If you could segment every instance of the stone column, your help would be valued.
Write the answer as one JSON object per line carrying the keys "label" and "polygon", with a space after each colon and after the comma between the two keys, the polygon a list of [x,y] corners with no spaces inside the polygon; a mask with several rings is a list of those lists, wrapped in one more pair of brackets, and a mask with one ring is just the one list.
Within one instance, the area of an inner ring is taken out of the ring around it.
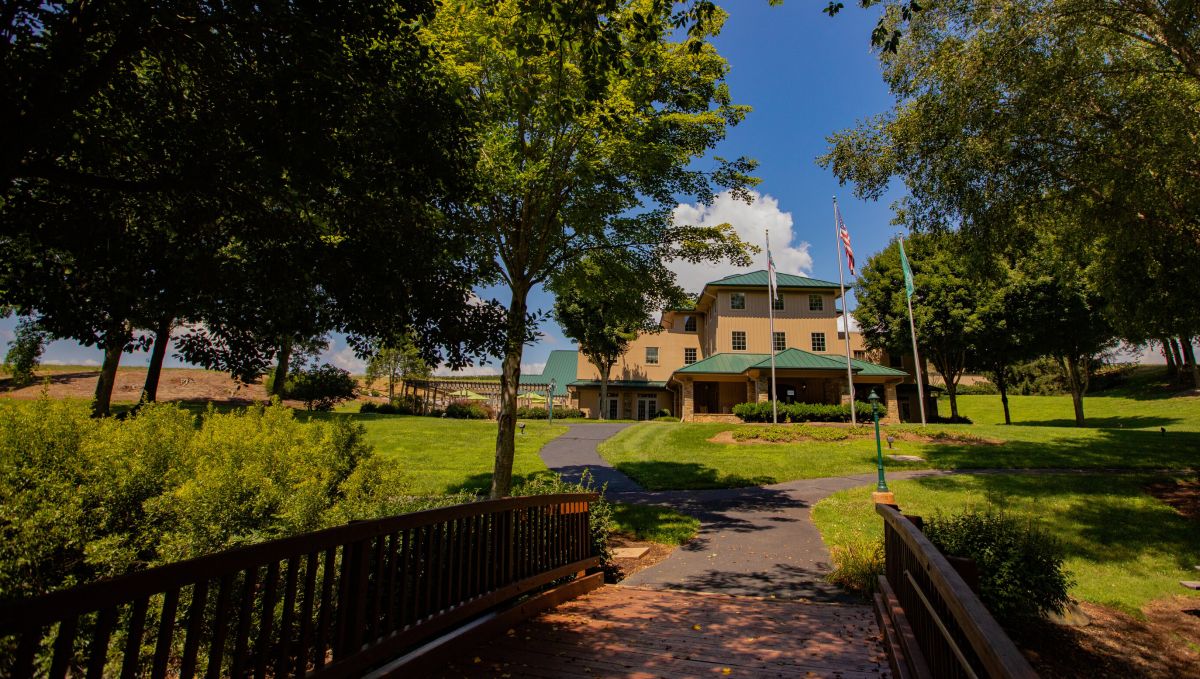
{"label": "stone column", "polygon": [[769,385],[769,377],[760,374],[755,380],[756,398],[757,402],[766,402],[770,400]]}
{"label": "stone column", "polygon": [[684,377],[681,381],[681,417],[683,421],[692,421],[694,414],[694,383],[691,377]]}
{"label": "stone column", "polygon": [[900,423],[896,386],[893,382],[885,385],[884,394],[886,406],[886,413],[881,422],[892,424],[896,424]]}

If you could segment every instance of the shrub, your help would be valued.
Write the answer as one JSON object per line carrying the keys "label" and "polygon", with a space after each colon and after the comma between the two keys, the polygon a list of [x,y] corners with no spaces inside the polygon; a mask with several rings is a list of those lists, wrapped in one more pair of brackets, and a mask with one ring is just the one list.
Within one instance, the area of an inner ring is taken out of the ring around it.
{"label": "shrub", "polygon": [[670,409],[660,409],[655,416],[656,419],[661,418],[668,417],[668,418],[672,416]]}
{"label": "shrub", "polygon": [[955,515],[945,516],[939,513],[926,519],[924,531],[931,542],[947,555],[971,558],[976,562],[980,577],[980,598],[1000,623],[1008,627],[1014,627],[1038,618],[1049,612],[1061,612],[1068,599],[1068,589],[1073,583],[1063,564],[1064,557],[1061,543],[1027,519],[1021,519],[990,509],[982,511],[971,509]]}
{"label": "shrub", "polygon": [[827,577],[828,581],[843,588],[860,594],[866,598],[874,593],[878,585],[878,576],[885,573],[885,552],[883,541],[872,544],[851,544],[844,546],[834,546],[831,550],[831,558],[834,564],[834,569]]}
{"label": "shrub", "polygon": [[[529,406],[527,407],[518,407],[516,413],[518,418],[525,419],[547,419],[548,415],[547,409],[542,406]],[[574,408],[568,408],[555,406],[553,412],[554,418],[582,418],[583,414],[581,410]]]}
{"label": "shrub", "polygon": [[323,364],[319,366],[300,371],[288,380],[287,393],[288,397],[304,402],[307,410],[330,411],[337,402],[355,398],[357,383],[349,372],[328,364]]}
{"label": "shrub", "polygon": [[362,427],[345,418],[304,423],[295,419],[290,408],[277,404],[224,413],[209,410],[199,417],[173,404],[146,404],[135,416],[124,419],[90,419],[87,404],[42,400],[34,402],[0,402],[0,557],[0,600],[32,595],[237,546],[395,512],[411,500],[397,466],[373,456]]}
{"label": "shrub", "polygon": [[[779,422],[850,422],[850,409],[848,405],[832,404],[778,403],[777,408]],[[737,404],[732,412],[745,422],[770,422],[772,418],[772,403],[768,401]],[[858,418],[870,420],[871,416],[871,408],[869,404],[860,401],[855,404]]]}
{"label": "shrub", "polygon": [[457,400],[450,403],[445,410],[445,416],[450,418],[463,419],[490,419],[490,415],[487,409],[478,403],[465,400]]}
{"label": "shrub", "polygon": [[360,404],[359,411],[360,414],[365,414],[376,413],[379,406],[375,403],[371,401],[366,401]]}
{"label": "shrub", "polygon": [[959,385],[956,390],[956,395],[997,395],[999,391],[995,384],[989,381],[981,381],[971,385]]}

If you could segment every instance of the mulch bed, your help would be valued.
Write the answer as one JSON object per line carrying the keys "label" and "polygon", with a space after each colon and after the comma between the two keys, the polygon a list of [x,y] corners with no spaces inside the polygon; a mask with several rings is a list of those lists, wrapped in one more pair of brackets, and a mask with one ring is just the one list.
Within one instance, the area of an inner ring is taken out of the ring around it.
{"label": "mulch bed", "polygon": [[622,558],[624,559],[614,558],[615,572],[606,573],[606,579],[615,582],[627,578],[636,573],[662,561],[674,551],[676,547],[650,542],[636,540],[631,535],[620,533],[614,533],[610,535],[609,542],[611,548],[637,548],[644,547],[649,549],[641,558],[634,559]]}

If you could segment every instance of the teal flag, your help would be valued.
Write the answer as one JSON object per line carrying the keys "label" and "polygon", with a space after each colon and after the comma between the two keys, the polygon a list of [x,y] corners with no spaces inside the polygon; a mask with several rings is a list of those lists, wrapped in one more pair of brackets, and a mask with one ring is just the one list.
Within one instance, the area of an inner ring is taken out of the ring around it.
{"label": "teal flag", "polygon": [[900,239],[899,244],[901,263],[905,281],[905,287],[908,298],[912,297],[914,291],[913,276],[908,260],[906,256],[903,244],[903,239]]}

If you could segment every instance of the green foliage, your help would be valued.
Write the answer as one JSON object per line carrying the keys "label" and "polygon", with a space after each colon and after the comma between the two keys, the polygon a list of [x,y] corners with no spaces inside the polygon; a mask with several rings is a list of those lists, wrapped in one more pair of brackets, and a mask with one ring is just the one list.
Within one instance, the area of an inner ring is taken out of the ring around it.
{"label": "green foliage", "polygon": [[25,316],[17,323],[14,339],[9,343],[9,347],[4,359],[3,367],[10,375],[11,383],[15,386],[26,386],[35,380],[35,372],[46,344],[52,337],[31,318]]}
{"label": "green foliage", "polygon": [[[832,404],[780,403],[777,406],[777,414],[779,422],[850,422],[850,406]],[[770,422],[773,416],[772,403],[767,401],[736,404],[732,412],[745,422]],[[857,417],[860,421],[869,420],[873,417],[870,404],[861,401],[856,403]]]}
{"label": "green foliage", "polygon": [[6,599],[45,592],[229,548],[343,523],[349,519],[382,516],[429,503],[411,493],[398,465],[381,462],[364,441],[364,429],[345,417],[310,423],[298,422],[290,409],[278,404],[222,414],[210,409],[199,416],[170,404],[149,404],[127,419],[92,420],[85,405],[43,399],[36,402],[0,402],[0,598]]}
{"label": "green foliage", "polygon": [[874,543],[855,543],[831,546],[830,553],[834,566],[833,570],[826,578],[829,582],[868,598],[878,589],[878,577],[885,573],[885,550],[882,540]]}
{"label": "green foliage", "polygon": [[945,554],[973,559],[980,571],[980,597],[991,613],[1005,626],[1015,628],[1051,612],[1061,612],[1068,601],[1068,590],[1074,583],[1064,567],[1064,552],[1062,544],[1030,519],[1023,519],[992,509],[981,510],[971,509],[947,516],[939,512],[926,518],[924,532],[931,542]]}
{"label": "green foliage", "polygon": [[[516,409],[516,417],[523,419],[547,419],[548,413],[546,408],[541,406],[523,406]],[[555,406],[553,413],[554,419],[565,418],[584,418],[583,412],[580,409]]]}
{"label": "green foliage", "polygon": [[957,390],[958,396],[973,395],[994,395],[1000,393],[993,382],[986,380],[982,380],[969,385],[960,385]]}
{"label": "green foliage", "polygon": [[329,411],[340,401],[354,399],[358,385],[349,372],[328,364],[324,364],[293,373],[289,376],[287,392],[288,397],[304,402],[308,410]]}
{"label": "green foliage", "polygon": [[460,400],[449,403],[444,412],[446,417],[458,419],[492,419],[491,413],[485,406],[475,402],[464,400]]}
{"label": "green foliage", "polygon": [[365,375],[367,383],[372,385],[381,378],[386,381],[389,401],[395,400],[395,384],[403,379],[427,379],[431,374],[431,370],[411,336],[406,335],[397,346],[386,346],[378,349],[368,362]]}

